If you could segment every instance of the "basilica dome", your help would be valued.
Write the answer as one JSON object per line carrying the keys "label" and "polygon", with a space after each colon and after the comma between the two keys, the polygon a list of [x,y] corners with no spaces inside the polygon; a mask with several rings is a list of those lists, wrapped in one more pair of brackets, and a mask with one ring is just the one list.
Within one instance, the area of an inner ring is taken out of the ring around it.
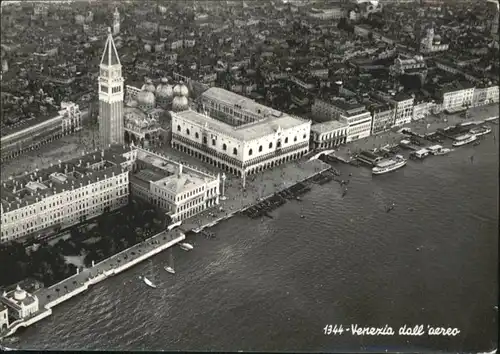
{"label": "basilica dome", "polygon": [[161,84],[158,85],[156,89],[157,96],[160,98],[172,98],[173,96],[173,90],[172,85],[168,84],[168,79],[164,78],[161,80]]}
{"label": "basilica dome", "polygon": [[145,89],[140,92],[139,92],[137,96],[137,100],[139,105],[143,105],[154,106],[155,104],[155,97],[154,93],[148,90]]}
{"label": "basilica dome", "polygon": [[145,84],[143,85],[141,89],[149,92],[153,93],[157,90],[156,89],[154,85],[151,80],[147,79]]}
{"label": "basilica dome", "polygon": [[189,91],[186,85],[181,81],[179,84],[175,85],[174,89],[173,90],[175,96],[182,96],[186,97],[189,95]]}
{"label": "basilica dome", "polygon": [[188,100],[186,96],[175,96],[172,103],[172,109],[175,111],[183,111],[188,109]]}

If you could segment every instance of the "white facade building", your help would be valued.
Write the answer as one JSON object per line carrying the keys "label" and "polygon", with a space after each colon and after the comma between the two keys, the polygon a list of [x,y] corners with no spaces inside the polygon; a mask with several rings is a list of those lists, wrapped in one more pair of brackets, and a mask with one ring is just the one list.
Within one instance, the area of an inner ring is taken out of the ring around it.
{"label": "white facade building", "polygon": [[246,176],[301,157],[308,152],[311,122],[303,119],[285,114],[280,112],[280,116],[273,116],[243,125],[234,126],[227,123],[193,111],[189,110],[172,114],[172,147],[187,153],[243,178],[244,186]]}
{"label": "white facade building", "polygon": [[388,130],[393,126],[395,119],[395,110],[388,106],[382,105],[371,108],[372,118],[372,125],[371,134],[374,135],[381,133]]}
{"label": "white facade building", "polygon": [[425,100],[417,103],[414,103],[413,110],[413,120],[419,120],[424,118],[430,114],[431,114],[433,107],[434,109],[435,103],[433,102],[429,102]]}
{"label": "white facade building", "polygon": [[219,204],[220,186],[220,177],[211,175],[189,166],[183,165],[168,159],[164,156],[139,148],[137,152],[137,157],[134,168],[134,172],[130,177],[132,194],[142,198],[166,211],[174,222],[186,219]]}
{"label": "white facade building", "polygon": [[401,93],[391,98],[392,103],[395,109],[395,115],[394,126],[399,126],[404,125],[410,123],[413,117],[413,112],[414,98],[405,94]]}
{"label": "white facade building", "polygon": [[348,132],[348,125],[339,121],[333,120],[326,122],[315,124],[311,126],[311,141],[313,149],[326,149],[336,147],[347,142]]}
{"label": "white facade building", "polygon": [[465,85],[465,87],[450,88],[443,90],[442,99],[442,109],[452,112],[458,110],[460,110],[464,108],[472,105],[474,96],[474,87],[470,87],[470,85]]}
{"label": "white facade building", "polygon": [[132,156],[126,157],[127,150],[119,147],[110,150],[92,153],[39,171],[35,171],[15,179],[3,181],[1,187],[1,235],[0,242],[7,242],[28,236],[40,236],[53,233],[99,215],[106,211],[114,210],[128,204],[129,186],[128,168],[130,168]]}
{"label": "white facade building", "polygon": [[317,121],[325,122],[337,120],[347,125],[347,138],[346,142],[364,138],[370,135],[372,122],[372,115],[366,110],[365,106],[357,103],[351,103],[340,100],[334,100],[320,99],[316,98],[311,109],[313,116]]}
{"label": "white facade building", "polygon": [[499,85],[484,87],[476,87],[474,91],[473,97],[473,101],[472,106],[476,106],[493,103],[499,103]]}
{"label": "white facade building", "polygon": [[353,115],[359,113],[365,112],[365,106],[360,104],[354,103],[349,103],[342,100],[336,100],[324,99],[316,98],[311,108],[312,114],[315,120],[323,122],[333,120],[338,120],[342,114],[345,115]]}
{"label": "white facade building", "polygon": [[347,138],[346,142],[350,142],[368,137],[371,133],[372,123],[372,116],[369,111],[365,111],[357,113],[351,114],[341,114],[339,120],[339,121],[344,123],[348,125],[347,132]]}
{"label": "white facade building", "polygon": [[28,293],[22,289],[18,285],[15,290],[9,292],[5,292],[2,294],[1,301],[10,311],[12,317],[16,319],[24,319],[29,317],[35,313],[39,310],[39,301],[36,295],[32,295]]}

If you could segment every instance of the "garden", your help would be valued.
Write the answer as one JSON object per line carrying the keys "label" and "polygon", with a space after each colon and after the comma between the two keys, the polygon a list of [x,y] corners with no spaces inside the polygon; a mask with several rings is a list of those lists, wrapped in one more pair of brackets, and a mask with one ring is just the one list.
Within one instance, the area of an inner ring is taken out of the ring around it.
{"label": "garden", "polygon": [[167,217],[149,204],[141,201],[132,200],[127,206],[111,213],[106,213],[91,222],[97,225],[92,228],[87,228],[83,225],[76,226],[71,231],[71,237],[67,239],[61,239],[52,245],[44,241],[28,249],[20,243],[0,244],[0,287],[10,285],[29,277],[42,281],[46,287],[50,286],[76,273],[76,266],[67,262],[64,256],[78,256],[83,257],[83,262],[86,267],[91,266],[92,261],[99,262],[148,238],[165,229],[169,221]]}

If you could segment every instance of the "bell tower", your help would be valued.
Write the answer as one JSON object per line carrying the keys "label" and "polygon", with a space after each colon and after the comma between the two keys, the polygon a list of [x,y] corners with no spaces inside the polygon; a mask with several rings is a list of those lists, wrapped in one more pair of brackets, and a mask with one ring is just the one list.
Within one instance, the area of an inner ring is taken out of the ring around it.
{"label": "bell tower", "polygon": [[124,143],[124,121],[123,112],[124,90],[124,80],[122,76],[122,69],[111,32],[111,28],[108,28],[108,35],[105,46],[100,65],[100,70],[98,82],[99,96],[99,124],[100,142],[101,148],[106,148],[111,145]]}
{"label": "bell tower", "polygon": [[113,35],[115,36],[119,34],[120,30],[120,14],[117,8],[115,8],[115,12],[113,14]]}

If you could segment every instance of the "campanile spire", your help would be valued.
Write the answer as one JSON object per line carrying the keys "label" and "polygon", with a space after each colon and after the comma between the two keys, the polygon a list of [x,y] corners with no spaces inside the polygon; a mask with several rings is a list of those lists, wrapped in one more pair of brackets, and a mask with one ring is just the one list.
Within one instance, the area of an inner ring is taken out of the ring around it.
{"label": "campanile spire", "polygon": [[108,28],[108,33],[101,60],[99,78],[99,127],[101,148],[106,148],[110,145],[119,144],[123,144],[124,140],[123,106],[124,94],[124,80],[122,76],[122,68],[110,28]]}

